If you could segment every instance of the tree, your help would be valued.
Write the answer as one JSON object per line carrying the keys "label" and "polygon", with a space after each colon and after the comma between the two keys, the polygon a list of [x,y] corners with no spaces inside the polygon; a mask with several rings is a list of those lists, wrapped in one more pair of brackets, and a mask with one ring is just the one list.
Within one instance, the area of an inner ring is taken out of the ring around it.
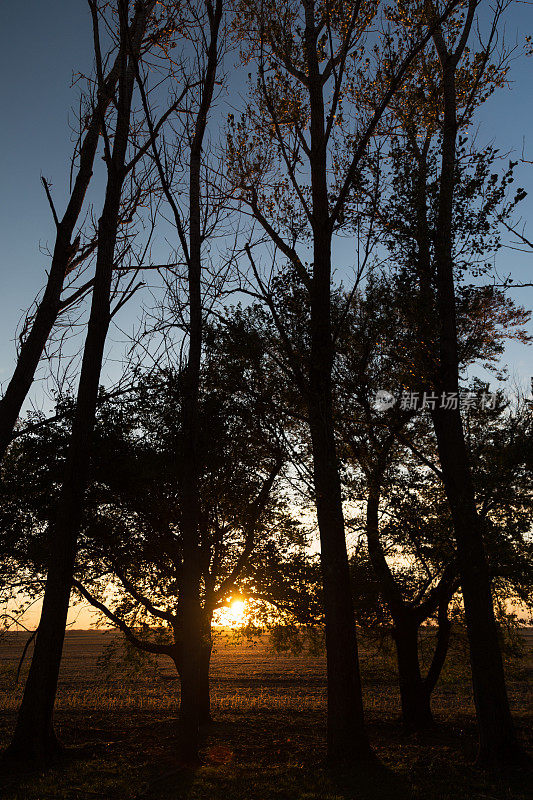
{"label": "tree", "polygon": [[[400,387],[413,370],[406,368],[405,355],[411,355],[417,332],[410,328],[400,310],[405,298],[393,280],[370,278],[363,292],[349,298],[339,295],[337,314],[345,308],[345,324],[339,340],[335,372],[338,394],[336,425],[338,433],[350,527],[361,533],[365,545],[358,547],[351,560],[354,581],[360,575],[361,587],[354,585],[357,616],[365,627],[390,629],[396,648],[403,723],[408,730],[422,730],[432,723],[430,698],[446,656],[450,629],[448,606],[458,587],[456,562],[449,541],[449,520],[431,444],[427,421],[396,402],[392,392],[400,393]],[[419,629],[430,619],[437,623],[436,644],[427,674],[422,678],[419,648]],[[384,391],[392,407],[385,411],[374,401]]]}
{"label": "tree", "polygon": [[[278,327],[286,364],[305,402],[313,454],[313,479],[321,547],[328,676],[328,760],[333,763],[354,763],[368,759],[370,750],[364,724],[356,635],[344,525],[339,465],[334,436],[332,371],[336,337],[331,318],[332,242],[341,229],[347,210],[357,205],[355,189],[368,144],[391,98],[431,36],[422,19],[404,36],[394,22],[383,31],[383,50],[373,52],[378,65],[372,78],[365,69],[365,56],[372,52],[368,30],[377,22],[377,4],[314,1],[252,4],[242,1],[236,30],[243,45],[243,58],[257,63],[257,80],[246,115],[236,124],[230,120],[230,153],[234,178],[241,199],[272,248],[273,263],[280,254],[307,295],[307,340],[304,352],[297,350],[284,324],[285,310],[276,300],[271,284],[260,275],[250,243],[246,248],[256,286],[251,290],[262,296]],[[363,86],[384,86],[365,107],[361,102]],[[311,251],[311,266],[306,261],[308,247]]]}
{"label": "tree", "polygon": [[[185,266],[188,319],[185,326],[188,343],[187,364],[180,371],[183,392],[184,440],[188,456],[181,462],[183,501],[180,508],[184,563],[180,596],[181,636],[183,643],[181,662],[182,699],[180,709],[182,752],[188,762],[199,761],[199,732],[200,708],[198,704],[202,657],[202,643],[205,627],[200,597],[201,569],[201,500],[199,486],[202,465],[199,459],[199,401],[204,319],[209,303],[217,301],[207,297],[204,283],[206,268],[205,244],[215,231],[220,209],[211,192],[208,159],[205,154],[205,148],[209,118],[217,84],[220,80],[220,68],[225,46],[225,26],[222,0],[199,2],[184,3],[178,10],[179,23],[187,32],[193,44],[192,74],[187,77],[192,85],[189,105],[185,110],[184,121],[174,144],[175,158],[169,158],[166,141],[160,149],[152,135],[152,154],[157,170],[162,194],[170,207],[181,251],[180,263]],[[148,128],[153,133],[153,114],[144,86],[146,78],[137,64],[136,75]],[[186,313],[179,298],[177,308],[173,308],[173,317],[184,317]],[[185,217],[180,205],[179,197],[183,190],[187,198],[188,206]],[[188,173],[185,182],[181,173],[185,151]],[[175,301],[179,296],[179,289],[171,288]]]}
{"label": "tree", "polygon": [[[412,283],[398,265],[398,273],[385,277],[371,277],[363,290],[347,299],[339,295],[337,315],[344,309],[345,324],[339,340],[335,370],[338,398],[336,414],[343,464],[347,467],[346,482],[349,501],[355,503],[354,518],[366,537],[365,555],[370,561],[385,607],[385,617],[391,622],[397,653],[404,724],[418,730],[431,723],[430,697],[446,655],[449,631],[448,606],[459,586],[457,561],[450,543],[451,524],[442,487],[442,477],[430,419],[422,401],[427,371],[424,343],[419,341],[418,309],[412,308]],[[525,320],[523,311],[501,295],[465,289],[458,299],[458,326],[461,368],[498,358],[504,337],[521,336],[520,327]],[[421,678],[418,647],[418,631],[430,619],[435,619],[438,629],[434,658],[425,679]],[[491,414],[480,410],[472,439],[473,464],[482,464],[475,442],[492,427]],[[483,409],[484,397],[493,399],[486,386],[468,394]],[[405,219],[414,213],[401,194]],[[509,480],[507,500],[519,487]],[[459,206],[464,199],[464,183],[456,195]],[[392,223],[402,226],[403,220],[399,214]],[[358,592],[359,603],[370,605]],[[517,576],[521,568],[519,560],[515,563]],[[408,181],[417,181],[410,170]],[[420,389],[409,394],[405,387]],[[456,223],[456,236],[460,225],[458,213]],[[382,396],[383,407],[374,401]],[[505,540],[504,532],[499,530],[499,539]],[[356,512],[361,502],[365,512]],[[491,568],[498,569],[497,558]],[[371,615],[376,612],[370,601]]]}
{"label": "tree", "polygon": [[[73,575],[75,556],[86,485],[99,382],[106,337],[110,319],[110,299],[113,268],[123,186],[132,164],[127,161],[135,75],[133,60],[139,57],[155,2],[137,3],[138,20],[130,38],[129,19],[129,2],[118,0],[116,8],[119,26],[118,89],[116,100],[116,121],[112,143],[110,141],[109,124],[102,119],[107,177],[105,200],[98,227],[97,254],[91,306],[77,395],[76,409],[54,525],[43,605],[31,664],[12,742],[5,755],[8,760],[22,760],[26,763],[46,763],[57,754],[60,747],[53,728],[53,712]],[[100,93],[104,92],[102,56],[99,49],[98,18],[99,10],[96,2],[92,2],[96,57]]]}
{"label": "tree", "polygon": [[[88,293],[92,285],[92,280],[85,281],[79,286],[71,286],[72,279],[95,250],[97,244],[95,235],[83,236],[83,226],[76,230],[86,195],[93,173],[93,169],[102,131],[102,126],[115,93],[120,72],[120,59],[118,53],[104,75],[103,69],[100,75],[96,92],[91,91],[93,80],[89,81],[89,90],[79,105],[85,109],[80,123],[80,133],[73,159],[73,172],[75,176],[69,200],[63,217],[59,219],[52,197],[48,182],[42,177],[43,185],[50,205],[56,229],[56,235],[52,258],[45,289],[41,298],[36,301],[36,309],[29,312],[20,335],[20,346],[15,369],[0,400],[0,460],[3,458],[11,440],[22,407],[33,381],[35,373],[58,316]],[[129,24],[130,36],[135,38],[142,20],[141,9],[137,9]],[[105,64],[110,61],[115,49],[113,45],[105,59]],[[66,289],[70,289],[70,294],[62,296]]]}
{"label": "tree", "polygon": [[[507,696],[501,653],[494,616],[489,571],[483,545],[482,524],[476,509],[470,464],[459,410],[436,410],[433,416],[444,480],[453,519],[461,574],[461,581],[469,639],[474,692],[480,737],[479,761],[488,765],[512,763],[517,760],[518,749]],[[443,114],[442,129],[442,159],[435,255],[437,303],[439,319],[439,371],[437,389],[446,392],[458,392],[459,370],[455,310],[452,217],[457,134],[458,128],[456,70],[470,31],[476,4],[471,2],[462,37],[457,43],[447,42],[441,30],[435,31],[434,40],[442,69]]]}
{"label": "tree", "polygon": [[[352,524],[356,531],[363,531],[366,546],[359,548],[353,559],[354,574],[363,576],[369,562],[382,605],[373,596],[357,597],[356,606],[361,623],[374,629],[392,632],[397,654],[403,721],[407,728],[420,730],[432,723],[431,696],[447,654],[450,630],[448,609],[453,597],[461,599],[459,569],[453,543],[453,529],[428,413],[421,412],[399,431],[401,441],[393,445],[388,437],[373,436],[373,445],[364,452],[359,439],[345,440],[349,463],[362,464],[363,480],[356,473],[348,484],[348,497],[354,505]],[[511,602],[531,608],[530,543],[528,539],[528,522],[531,511],[531,493],[525,487],[530,478],[527,452],[530,446],[530,415],[522,410],[515,412],[499,397],[497,406],[491,413],[477,408],[466,412],[470,452],[475,465],[476,507],[486,529],[485,543],[491,578],[503,618]],[[421,673],[420,628],[429,623],[435,632],[435,648],[424,678]],[[470,394],[481,405],[487,386],[472,387]],[[384,471],[376,476],[376,465]],[[517,433],[522,446],[517,448]]]}
{"label": "tree", "polygon": [[[410,217],[402,233],[391,219],[389,225],[408,240],[413,278],[417,282],[416,297],[420,340],[425,350],[426,375],[423,388],[438,398],[452,397],[449,407],[436,403],[432,413],[443,479],[453,520],[470,649],[474,693],[480,736],[479,762],[495,767],[522,761],[511,718],[491,594],[490,574],[483,538],[483,522],[476,508],[472,463],[466,442],[458,397],[461,361],[458,328],[460,277],[468,267],[482,273],[484,249],[476,249],[482,237],[485,249],[491,249],[489,238],[494,232],[494,214],[509,175],[498,185],[496,175],[485,185],[486,154],[477,157],[479,169],[472,177],[468,193],[456,198],[465,146],[459,134],[470,125],[476,107],[505,79],[505,56],[498,61],[494,46],[503,4],[496,7],[488,42],[477,54],[469,50],[468,43],[476,17],[478,3],[472,0],[463,18],[459,14],[433,31],[436,58],[426,59],[406,89],[394,114],[405,150],[396,154],[402,166],[395,174],[412,168],[415,179],[410,185]],[[438,154],[438,183],[432,184],[428,155],[435,141]],[[461,228],[461,214],[471,214],[471,228]],[[490,303],[492,290],[488,287],[480,291]],[[420,101],[427,96],[432,102]]]}
{"label": "tree", "polygon": [[[181,507],[187,500],[183,490],[183,461],[187,459],[183,388],[179,376],[171,371],[145,377],[135,389],[100,404],[97,416],[86,505],[81,530],[74,584],[77,594],[92,603],[140,650],[172,658],[182,682],[181,704],[191,701],[183,664],[188,645],[183,632],[183,606],[180,599],[186,566]],[[283,459],[277,420],[234,390],[224,376],[224,363],[212,364],[202,382],[211,387],[200,394],[198,455],[201,459],[201,542],[200,546],[202,633],[197,704],[202,725],[210,719],[209,680],[213,613],[224,606],[246,578],[247,593],[254,589],[254,567],[270,549],[281,551],[298,541],[297,526],[291,521],[277,485]],[[8,457],[9,476],[5,486],[3,522],[11,533],[6,548],[18,554],[19,566],[35,576],[42,572],[54,515],[55,487],[60,480],[71,424],[66,414],[20,438]],[[264,396],[273,388],[257,370],[254,385]],[[115,587],[113,600],[108,599],[110,586]]]}

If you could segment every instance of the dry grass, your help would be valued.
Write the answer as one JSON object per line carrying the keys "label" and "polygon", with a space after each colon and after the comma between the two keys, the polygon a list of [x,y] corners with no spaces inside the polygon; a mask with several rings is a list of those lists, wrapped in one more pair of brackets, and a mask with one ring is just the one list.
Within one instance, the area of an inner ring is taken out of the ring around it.
{"label": "dry grass", "polygon": [[[464,646],[459,636],[433,702],[438,725],[424,737],[406,736],[398,723],[399,699],[392,656],[364,642],[361,657],[367,718],[371,740],[384,766],[376,773],[332,777],[320,766],[324,755],[325,665],[324,658],[273,654],[265,641],[251,643],[219,641],[212,665],[214,725],[206,733],[203,750],[205,765],[194,773],[178,769],[175,734],[179,685],[171,663],[160,662],[156,672],[148,665],[133,677],[123,670],[107,681],[98,659],[111,637],[96,632],[70,632],[67,639],[58,697],[56,723],[63,740],[82,749],[80,758],[36,779],[4,783],[6,800],[33,800],[101,797],[110,800],[185,798],[196,800],[368,800],[396,798],[420,800],[523,800],[532,796],[523,777],[507,782],[494,780],[470,767],[475,754],[475,723]],[[0,690],[0,744],[8,741],[22,689],[13,685],[13,675],[25,638],[13,636],[0,647],[3,678]],[[531,646],[533,638],[529,633],[526,657],[508,663],[510,696],[521,736],[531,744]]]}

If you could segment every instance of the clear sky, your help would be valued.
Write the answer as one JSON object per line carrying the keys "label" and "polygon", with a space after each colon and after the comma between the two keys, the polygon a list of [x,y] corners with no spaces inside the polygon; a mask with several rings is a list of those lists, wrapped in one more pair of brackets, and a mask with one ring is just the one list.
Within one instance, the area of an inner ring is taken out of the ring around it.
{"label": "clear sky", "polygon": [[1,284],[0,305],[0,379],[4,381],[12,366],[14,351],[13,336],[19,318],[43,284],[44,270],[49,264],[39,251],[39,244],[54,243],[53,223],[40,180],[42,174],[52,181],[58,209],[63,208],[68,187],[70,142],[69,113],[78,93],[70,87],[74,70],[89,70],[91,63],[91,46],[88,7],[84,0],[28,0],[24,3],[2,2],[0,9],[0,66],[2,77],[1,99],[3,123],[0,127],[0,172],[1,176],[0,249]]}
{"label": "clear sky", "polygon": [[[69,119],[73,120],[78,92],[71,86],[74,73],[91,71],[91,30],[87,0],[26,0],[22,3],[4,0],[0,6],[0,64],[3,123],[0,127],[1,210],[0,215],[0,383],[10,376],[15,352],[14,337],[19,318],[42,286],[48,261],[40,252],[40,246],[53,244],[54,232],[50,211],[40,181],[42,174],[53,184],[52,192],[59,211],[63,210],[68,191],[69,159],[72,147]],[[480,115],[479,142],[493,141],[504,152],[509,151],[513,158],[520,157],[524,147],[525,158],[533,161],[533,102],[532,81],[533,59],[520,58],[512,63],[510,90],[501,90],[487,102]],[[507,15],[505,34],[507,42],[522,44],[526,33],[533,33],[533,4],[515,1]],[[516,281],[533,281],[533,255],[525,256],[508,249],[497,256],[500,274],[512,272]],[[505,354],[510,371],[526,382],[533,373],[533,350],[513,343]],[[521,215],[528,224],[529,237],[533,240],[533,165],[524,165],[519,172],[519,183],[532,193],[521,206]],[[514,297],[528,307],[533,307],[533,289],[514,291]],[[489,8],[488,0],[481,0]]]}

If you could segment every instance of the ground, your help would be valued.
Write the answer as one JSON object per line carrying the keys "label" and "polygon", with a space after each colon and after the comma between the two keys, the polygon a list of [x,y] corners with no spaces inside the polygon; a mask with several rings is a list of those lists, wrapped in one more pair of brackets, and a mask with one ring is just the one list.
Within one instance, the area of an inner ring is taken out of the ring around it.
{"label": "ground", "polygon": [[[105,798],[115,800],[189,798],[193,800],[390,800],[525,800],[533,795],[524,775],[498,780],[474,768],[476,733],[464,642],[460,634],[434,698],[435,728],[423,736],[405,735],[398,721],[399,705],[392,654],[363,639],[361,660],[369,735],[381,763],[365,774],[332,775],[324,769],[325,667],[323,656],[276,654],[265,639],[249,643],[220,635],[213,661],[213,724],[204,732],[203,765],[195,771],[180,769],[175,746],[178,684],[170,664],[149,665],[135,660],[118,664],[102,657],[116,637],[104,632],[68,632],[55,722],[62,741],[71,748],[69,758],[59,767],[40,776],[2,777],[4,800],[25,800]],[[532,713],[528,683],[531,677],[533,632],[527,631],[524,655],[507,661],[510,697],[521,740],[533,751]],[[13,684],[25,638],[13,634],[0,642],[2,685],[0,692],[0,747],[8,743],[22,689]]]}

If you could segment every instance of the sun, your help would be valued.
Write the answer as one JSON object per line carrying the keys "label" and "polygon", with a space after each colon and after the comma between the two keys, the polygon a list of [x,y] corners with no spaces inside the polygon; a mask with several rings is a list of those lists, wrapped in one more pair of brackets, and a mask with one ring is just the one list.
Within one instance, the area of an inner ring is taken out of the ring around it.
{"label": "sun", "polygon": [[241,622],[245,617],[245,613],[246,603],[241,600],[234,600],[231,605],[230,609],[232,617],[237,621]]}
{"label": "sun", "polygon": [[232,599],[227,607],[220,609],[217,616],[216,625],[224,627],[240,627],[245,624],[247,617],[247,604],[245,600],[239,599]]}

